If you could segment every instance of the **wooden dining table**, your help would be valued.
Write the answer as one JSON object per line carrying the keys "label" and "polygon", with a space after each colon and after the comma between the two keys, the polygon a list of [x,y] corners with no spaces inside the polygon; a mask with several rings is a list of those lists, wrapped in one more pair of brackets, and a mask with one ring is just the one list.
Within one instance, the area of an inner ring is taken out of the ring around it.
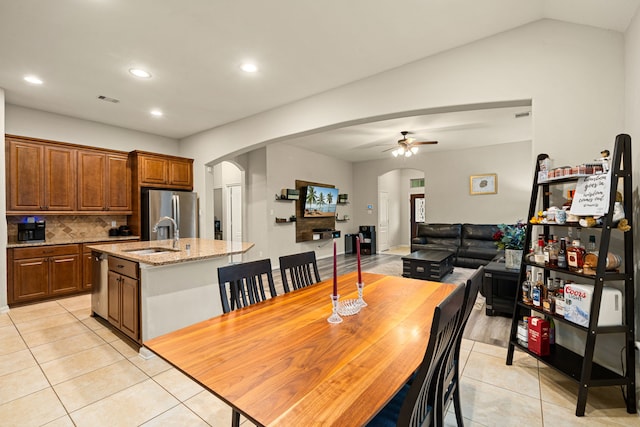
{"label": "wooden dining table", "polygon": [[[203,321],[145,342],[145,346],[228,404],[256,425],[273,426],[358,426],[366,424],[393,396],[406,382],[422,361],[429,337],[434,309],[457,285],[362,272],[366,305],[356,315],[342,316],[342,323],[333,324],[326,322],[331,313],[332,279]],[[341,301],[357,298],[357,272],[338,276],[337,283]]]}

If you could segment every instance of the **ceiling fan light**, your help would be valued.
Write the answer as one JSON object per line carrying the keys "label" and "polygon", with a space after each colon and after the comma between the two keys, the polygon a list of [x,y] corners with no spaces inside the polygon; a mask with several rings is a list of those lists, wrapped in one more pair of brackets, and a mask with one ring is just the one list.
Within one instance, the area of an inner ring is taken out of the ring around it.
{"label": "ceiling fan light", "polygon": [[411,147],[410,151],[414,154],[417,154],[418,150],[418,147],[416,146],[412,147]]}
{"label": "ceiling fan light", "polygon": [[404,157],[410,157],[412,156],[412,152],[409,150],[407,150],[404,155],[406,156]]}
{"label": "ceiling fan light", "polygon": [[398,154],[403,155],[405,154],[405,148],[403,147],[401,147],[397,149],[398,153]]}
{"label": "ceiling fan light", "polygon": [[399,154],[397,149],[392,151],[392,155],[395,157],[399,156],[397,155]]}

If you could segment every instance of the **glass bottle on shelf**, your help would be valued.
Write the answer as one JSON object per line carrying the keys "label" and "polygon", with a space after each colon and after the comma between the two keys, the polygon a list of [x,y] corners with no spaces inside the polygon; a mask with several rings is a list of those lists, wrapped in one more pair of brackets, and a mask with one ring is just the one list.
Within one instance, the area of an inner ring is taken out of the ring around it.
{"label": "glass bottle on shelf", "polygon": [[542,272],[538,272],[537,277],[537,279],[532,289],[532,302],[535,307],[541,307],[542,305],[542,291],[543,285]]}
{"label": "glass bottle on shelf", "polygon": [[588,243],[585,249],[587,254],[588,253],[589,253],[597,255],[599,253],[598,252],[596,244],[596,237],[595,235],[591,235],[590,234]]}
{"label": "glass bottle on shelf", "polygon": [[544,239],[542,235],[540,235],[538,241],[538,243],[534,251],[534,263],[538,264],[539,265],[544,265],[545,263],[544,248]]}
{"label": "glass bottle on shelf", "polygon": [[524,316],[523,319],[518,321],[517,332],[517,343],[526,348],[528,347],[528,316]]}
{"label": "glass bottle on shelf", "polygon": [[543,311],[549,313],[555,313],[555,299],[554,282],[553,278],[549,277],[543,293]]}
{"label": "glass bottle on shelf", "polygon": [[549,254],[549,261],[548,266],[551,267],[558,267],[558,251],[559,253],[558,244],[555,235],[549,242],[549,250],[548,248]]}
{"label": "glass bottle on shelf", "polygon": [[560,245],[558,253],[558,257],[557,266],[558,268],[565,269],[568,267],[567,263],[566,242],[564,238],[560,238]]}
{"label": "glass bottle on shelf", "polygon": [[521,291],[522,289],[522,302],[528,305],[532,305],[531,292],[531,272],[527,270],[526,273],[526,277],[522,284]]}
{"label": "glass bottle on shelf", "polygon": [[575,272],[580,273],[583,271],[584,259],[586,252],[584,246],[583,248],[579,239],[575,239],[572,244],[572,246],[567,249],[567,262],[569,270]]}
{"label": "glass bottle on shelf", "polygon": [[551,240],[549,239],[543,248],[544,260],[544,264],[545,266],[549,266],[550,262],[550,252]]}

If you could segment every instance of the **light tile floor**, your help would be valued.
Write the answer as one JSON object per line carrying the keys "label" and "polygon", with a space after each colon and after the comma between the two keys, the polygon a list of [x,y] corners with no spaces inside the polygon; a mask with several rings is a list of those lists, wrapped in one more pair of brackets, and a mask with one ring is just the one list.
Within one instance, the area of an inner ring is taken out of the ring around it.
{"label": "light tile floor", "polygon": [[[0,314],[0,425],[5,426],[226,426],[231,424],[231,409],[221,401],[159,358],[143,360],[130,345],[97,319],[90,317],[90,294],[10,309],[10,313]],[[465,423],[470,426],[597,426],[601,425],[640,426],[640,417],[626,414],[619,388],[594,389],[589,396],[586,417],[574,417],[577,385],[523,353],[517,352],[513,366],[505,366],[506,349],[465,339],[461,356],[463,363],[461,390]],[[455,417],[449,412],[446,424],[455,426]]]}

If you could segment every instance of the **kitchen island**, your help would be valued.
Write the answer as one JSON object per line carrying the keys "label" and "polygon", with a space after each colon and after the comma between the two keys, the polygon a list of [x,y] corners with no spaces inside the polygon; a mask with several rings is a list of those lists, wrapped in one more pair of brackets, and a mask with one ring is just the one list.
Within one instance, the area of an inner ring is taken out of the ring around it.
{"label": "kitchen island", "polygon": [[[92,289],[92,314],[103,318],[139,344],[145,341],[203,320],[222,314],[222,309],[217,278],[217,268],[229,262],[228,256],[247,252],[255,244],[251,243],[192,238],[179,239],[178,247],[173,247],[174,240],[149,241],[92,245],[94,268],[94,285]],[[151,357],[150,353],[143,346],[139,352],[142,357]]]}

